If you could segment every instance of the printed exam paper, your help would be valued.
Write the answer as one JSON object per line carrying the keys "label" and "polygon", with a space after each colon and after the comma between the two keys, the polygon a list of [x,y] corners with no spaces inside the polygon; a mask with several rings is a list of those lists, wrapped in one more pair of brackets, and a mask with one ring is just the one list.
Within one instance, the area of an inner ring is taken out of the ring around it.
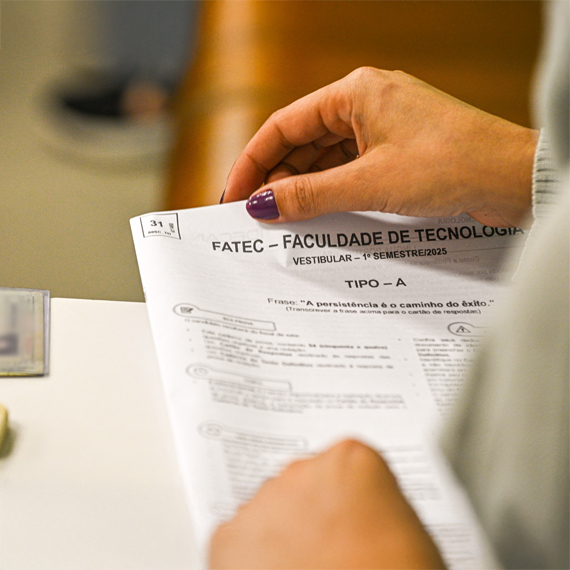
{"label": "printed exam paper", "polygon": [[477,532],[466,502],[433,447],[438,425],[455,400],[465,373],[492,317],[493,308],[505,288],[497,282],[506,250],[522,247],[521,230],[484,227],[465,215],[449,219],[410,218],[376,213],[343,213],[292,224],[265,225],[250,218],[242,202],[190,210],[146,214],[131,221],[138,261],[184,481],[203,548],[216,525],[233,514],[238,505],[252,497],[263,481],[279,472],[293,458],[309,456],[346,437],[357,437],[383,453],[398,478],[400,485],[453,568],[471,568],[477,563]]}

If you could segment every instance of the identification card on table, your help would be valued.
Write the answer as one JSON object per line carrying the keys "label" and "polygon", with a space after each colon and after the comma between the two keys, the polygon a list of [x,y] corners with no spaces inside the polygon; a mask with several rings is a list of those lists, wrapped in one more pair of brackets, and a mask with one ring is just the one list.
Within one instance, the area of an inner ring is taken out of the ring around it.
{"label": "identification card on table", "polygon": [[42,376],[48,374],[49,349],[49,308],[50,296],[49,291],[28,289],[0,288],[0,376]]}

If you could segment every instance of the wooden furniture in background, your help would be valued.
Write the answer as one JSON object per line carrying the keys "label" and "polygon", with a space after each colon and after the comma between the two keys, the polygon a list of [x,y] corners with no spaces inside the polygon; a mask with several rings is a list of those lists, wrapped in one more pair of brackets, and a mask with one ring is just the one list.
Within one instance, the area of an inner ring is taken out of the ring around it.
{"label": "wooden furniture in background", "polygon": [[224,188],[226,177],[233,162],[253,133],[273,111],[316,89],[342,77],[354,69],[365,65],[388,69],[401,69],[475,106],[520,124],[529,125],[529,92],[541,27],[541,7],[538,1],[408,0],[317,0],[288,1],[258,0],[209,0],[203,2],[196,58],[180,89],[176,109],[178,135],[170,166],[166,209],[193,207],[217,203]]}

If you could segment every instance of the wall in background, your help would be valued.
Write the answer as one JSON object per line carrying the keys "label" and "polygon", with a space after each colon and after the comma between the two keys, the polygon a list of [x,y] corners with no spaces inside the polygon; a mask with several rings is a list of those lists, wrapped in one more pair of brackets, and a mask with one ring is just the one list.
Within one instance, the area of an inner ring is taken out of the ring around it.
{"label": "wall in background", "polygon": [[129,227],[129,218],[159,208],[164,167],[160,159],[135,165],[122,161],[100,162],[67,147],[54,115],[47,104],[56,87],[67,80],[78,61],[96,60],[96,54],[89,52],[91,26],[96,19],[88,17],[85,1],[3,1],[1,2],[0,103],[0,286],[50,289],[52,296],[139,301],[143,298]]}

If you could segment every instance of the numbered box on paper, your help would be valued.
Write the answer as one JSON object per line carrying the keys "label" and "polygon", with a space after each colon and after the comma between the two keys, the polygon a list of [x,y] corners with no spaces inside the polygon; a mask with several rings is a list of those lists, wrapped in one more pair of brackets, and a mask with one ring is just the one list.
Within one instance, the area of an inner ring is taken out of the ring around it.
{"label": "numbered box on paper", "polygon": [[177,239],[181,239],[179,230],[178,217],[177,213],[162,213],[160,214],[149,214],[140,218],[143,234],[144,237],[163,236]]}

